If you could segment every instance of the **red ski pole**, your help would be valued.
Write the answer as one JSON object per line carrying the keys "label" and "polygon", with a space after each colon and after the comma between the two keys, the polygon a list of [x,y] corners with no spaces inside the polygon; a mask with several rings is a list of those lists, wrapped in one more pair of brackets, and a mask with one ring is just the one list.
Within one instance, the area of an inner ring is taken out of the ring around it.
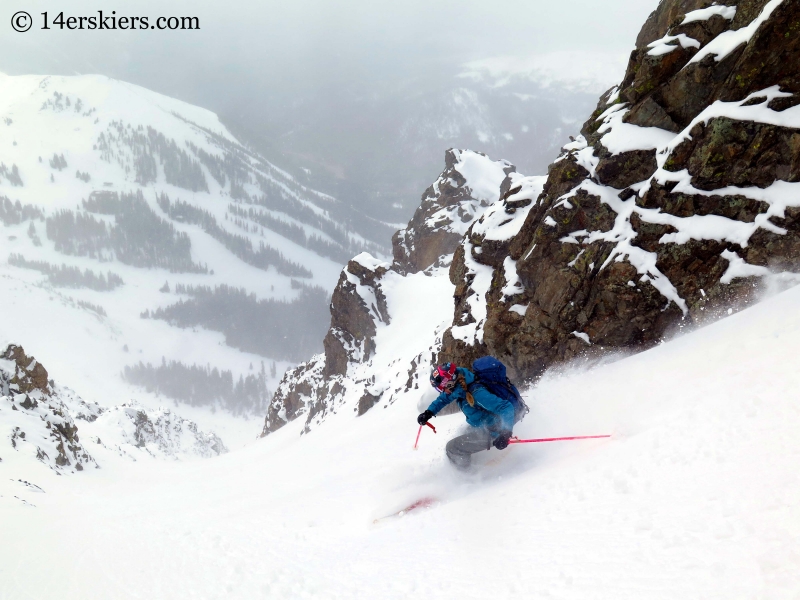
{"label": "red ski pole", "polygon": [[510,444],[534,443],[564,441],[579,440],[594,439],[609,438],[613,436],[609,435],[596,435],[594,436],[577,436],[565,437],[549,438],[529,439],[521,440],[517,438],[512,438],[509,441]]}
{"label": "red ski pole", "polygon": [[[414,446],[415,451],[416,450],[418,445],[419,438],[423,427],[423,425],[420,425]],[[436,432],[435,427],[429,422],[424,425],[426,425],[432,429],[435,434]]]}

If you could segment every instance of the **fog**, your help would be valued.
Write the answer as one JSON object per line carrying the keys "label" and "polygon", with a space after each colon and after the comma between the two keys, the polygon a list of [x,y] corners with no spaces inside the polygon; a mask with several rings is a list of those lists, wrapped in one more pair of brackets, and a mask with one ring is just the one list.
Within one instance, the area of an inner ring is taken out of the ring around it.
{"label": "fog", "polygon": [[[117,0],[114,4],[103,3],[105,15],[150,17],[189,16],[199,18],[199,31],[114,31],[40,30],[45,10],[52,21],[61,10],[65,17],[97,15],[98,2],[85,0],[57,3],[52,0],[33,0],[20,5],[6,4],[0,47],[0,70],[9,74],[73,74],[98,73],[129,81],[216,111],[234,132],[286,169],[308,177],[310,183],[390,222],[403,222],[415,208],[421,193],[440,171],[445,148],[463,145],[515,163],[525,172],[542,172],[562,143],[580,127],[599,94],[619,79],[641,24],[658,3],[654,0],[474,1],[454,0],[387,2],[304,0],[290,2]],[[494,78],[459,78],[468,62],[498,60],[514,72],[511,81],[495,68]],[[7,23],[15,10],[27,10],[35,19],[31,31],[15,33]],[[523,67],[531,62],[549,67],[531,72]],[[519,129],[536,136],[520,140]],[[516,97],[535,100],[522,105]]]}

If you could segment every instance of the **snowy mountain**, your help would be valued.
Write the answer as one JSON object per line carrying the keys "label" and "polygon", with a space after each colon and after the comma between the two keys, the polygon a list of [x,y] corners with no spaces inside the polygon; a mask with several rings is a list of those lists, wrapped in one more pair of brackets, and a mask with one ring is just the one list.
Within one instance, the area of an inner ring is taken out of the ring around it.
{"label": "snowy mountain", "polygon": [[[280,371],[317,351],[327,323],[327,299],[342,264],[363,249],[381,254],[381,246],[366,238],[381,230],[378,223],[363,236],[347,223],[346,208],[334,198],[308,188],[237,141],[213,113],[126,83],[99,76],[51,77],[0,75],[0,224],[0,274],[3,278],[2,313],[15,316],[0,326],[2,337],[33,349],[64,381],[85,364],[102,365],[101,372],[122,374],[128,384],[111,385],[114,405],[142,388],[193,405],[219,407],[238,414],[261,414]],[[83,340],[74,351],[57,352],[50,339]]]}

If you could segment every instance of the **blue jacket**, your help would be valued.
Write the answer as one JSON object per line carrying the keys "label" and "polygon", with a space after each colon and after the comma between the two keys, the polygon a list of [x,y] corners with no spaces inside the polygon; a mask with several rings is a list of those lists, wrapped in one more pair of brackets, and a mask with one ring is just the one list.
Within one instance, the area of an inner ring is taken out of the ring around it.
{"label": "blue jacket", "polygon": [[466,382],[475,401],[475,406],[469,406],[464,389],[458,383],[451,393],[443,392],[427,408],[435,415],[451,402],[456,401],[460,409],[464,414],[469,425],[478,428],[486,428],[494,438],[503,430],[511,431],[514,423],[515,411],[512,403],[493,394],[479,383],[472,385],[475,381],[475,376],[471,371],[458,367],[457,373],[463,374]]}

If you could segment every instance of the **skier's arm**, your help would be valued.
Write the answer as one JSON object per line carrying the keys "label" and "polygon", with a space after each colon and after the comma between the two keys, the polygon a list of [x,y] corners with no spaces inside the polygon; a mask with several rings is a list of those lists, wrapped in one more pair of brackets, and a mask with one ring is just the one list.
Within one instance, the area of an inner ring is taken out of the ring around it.
{"label": "skier's arm", "polygon": [[455,395],[450,395],[445,392],[441,392],[437,398],[429,405],[428,410],[432,412],[435,415],[454,400],[455,400]]}

